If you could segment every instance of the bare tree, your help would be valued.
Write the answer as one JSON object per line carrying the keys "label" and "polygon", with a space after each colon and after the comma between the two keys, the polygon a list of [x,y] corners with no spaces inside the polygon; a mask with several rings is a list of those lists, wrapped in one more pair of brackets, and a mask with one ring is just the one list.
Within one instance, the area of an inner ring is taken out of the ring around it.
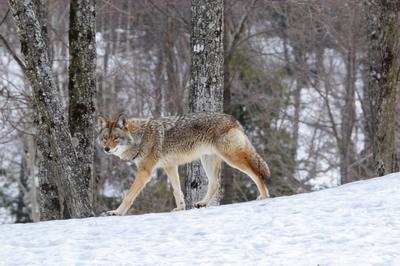
{"label": "bare tree", "polygon": [[380,176],[397,171],[399,171],[399,159],[395,149],[396,101],[396,93],[398,86],[399,67],[400,31],[399,17],[400,11],[400,5],[399,1],[395,0],[380,1],[376,0],[367,0],[365,4],[367,15],[367,31],[369,43],[368,48],[369,75],[368,82],[368,94],[370,107],[372,115],[369,125],[372,142],[372,149],[376,173]]}
{"label": "bare tree", "polygon": [[[223,4],[223,0],[192,0],[191,5],[192,21],[191,44],[192,53],[191,70],[191,86],[189,96],[189,112],[216,111],[223,112],[223,87],[224,81],[223,68],[224,64],[223,41],[223,12],[224,8]],[[199,161],[189,164],[187,170],[187,178],[185,183],[186,191],[186,206],[192,207],[194,203],[200,200],[206,190],[207,179]]]}
{"label": "bare tree", "polygon": [[[82,165],[83,169],[83,175],[79,178],[88,191],[93,185],[94,135],[93,129],[95,106],[94,101],[94,97],[96,93],[96,44],[95,40],[96,32],[95,0],[84,0],[82,1],[72,0],[70,7],[69,46],[70,61],[69,70],[69,126],[73,141],[75,150]],[[92,193],[96,190],[90,189]]]}
{"label": "bare tree", "polygon": [[[47,47],[42,32],[33,1],[16,1],[10,0],[9,2],[16,24],[21,44],[21,49],[25,58],[26,70],[26,74],[32,87],[33,95],[34,108],[37,114],[37,122],[38,132],[47,133],[38,137],[46,139],[49,145],[50,151],[48,155],[54,158],[56,168],[51,178],[54,178],[59,193],[62,193],[65,200],[66,206],[71,217],[83,217],[92,216],[93,214],[89,198],[88,191],[81,179],[84,174],[84,168],[73,146],[73,141],[67,125],[59,99],[55,94],[57,90],[54,82],[50,65]],[[39,150],[44,147],[39,146]]]}
{"label": "bare tree", "polygon": [[[66,216],[68,216],[66,210],[64,212],[64,202],[55,182],[54,176],[58,174],[56,168],[56,162],[54,156],[51,155],[51,144],[49,139],[38,137],[36,139],[38,149],[40,150],[41,159],[39,161],[39,200],[40,220],[49,220],[60,219]],[[44,0],[34,2],[37,19],[40,24],[42,37],[47,47],[49,47],[48,33],[47,28],[47,12]],[[42,136],[46,135],[45,127],[39,127],[37,131],[37,136]],[[33,119],[38,121],[37,117]],[[37,111],[35,115],[37,116]]]}

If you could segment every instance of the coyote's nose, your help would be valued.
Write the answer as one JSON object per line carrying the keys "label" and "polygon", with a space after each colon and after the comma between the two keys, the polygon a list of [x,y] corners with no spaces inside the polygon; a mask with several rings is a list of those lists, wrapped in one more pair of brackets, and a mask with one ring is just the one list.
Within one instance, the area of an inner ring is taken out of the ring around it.
{"label": "coyote's nose", "polygon": [[107,153],[108,151],[109,153],[110,149],[109,147],[105,147],[104,149]]}

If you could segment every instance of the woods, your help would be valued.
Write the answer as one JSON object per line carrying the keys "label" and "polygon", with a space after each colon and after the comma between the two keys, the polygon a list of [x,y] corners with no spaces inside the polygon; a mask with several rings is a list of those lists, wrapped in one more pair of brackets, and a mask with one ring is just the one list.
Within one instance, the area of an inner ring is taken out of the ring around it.
{"label": "woods", "polygon": [[[251,1],[208,0],[80,1],[2,1],[0,5],[0,132],[2,152],[0,158],[0,221],[26,222],[40,219],[45,220],[92,216],[116,208],[135,177],[137,170],[134,165],[103,154],[96,146],[94,127],[96,113],[114,117],[122,111],[133,117],[157,117],[204,111],[216,111],[231,114],[242,124],[253,145],[270,166],[272,174],[270,193],[274,197],[316,190],[399,171],[400,104],[397,98],[399,94],[400,5],[395,1],[348,1],[255,0]],[[163,171],[155,171],[151,180],[132,208],[130,214],[169,211],[174,204],[172,188]],[[238,171],[223,164],[220,193],[216,203],[227,204],[256,199],[257,188]],[[187,208],[202,198],[207,188],[205,174],[199,161],[179,169]]]}

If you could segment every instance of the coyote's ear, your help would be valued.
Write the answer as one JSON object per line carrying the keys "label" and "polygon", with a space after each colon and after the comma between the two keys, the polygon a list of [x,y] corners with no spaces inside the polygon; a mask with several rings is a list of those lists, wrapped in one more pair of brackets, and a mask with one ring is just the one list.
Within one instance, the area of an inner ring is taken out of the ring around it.
{"label": "coyote's ear", "polygon": [[127,122],[127,115],[125,113],[121,113],[118,118],[118,124],[119,128],[124,129],[126,128]]}
{"label": "coyote's ear", "polygon": [[106,127],[107,123],[105,118],[101,115],[97,115],[96,118],[97,119],[97,123],[95,127],[96,131],[99,132],[104,128]]}

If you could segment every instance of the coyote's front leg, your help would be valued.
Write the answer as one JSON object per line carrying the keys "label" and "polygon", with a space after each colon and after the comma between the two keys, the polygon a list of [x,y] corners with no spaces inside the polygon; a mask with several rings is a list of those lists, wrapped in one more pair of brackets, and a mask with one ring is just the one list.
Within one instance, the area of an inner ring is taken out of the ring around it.
{"label": "coyote's front leg", "polygon": [[155,164],[146,163],[148,164],[143,164],[138,166],[138,172],[137,176],[135,180],[124,199],[120,205],[116,210],[108,211],[107,214],[112,215],[124,215],[129,209],[137,196],[144,187],[151,177],[152,169],[154,165]]}

